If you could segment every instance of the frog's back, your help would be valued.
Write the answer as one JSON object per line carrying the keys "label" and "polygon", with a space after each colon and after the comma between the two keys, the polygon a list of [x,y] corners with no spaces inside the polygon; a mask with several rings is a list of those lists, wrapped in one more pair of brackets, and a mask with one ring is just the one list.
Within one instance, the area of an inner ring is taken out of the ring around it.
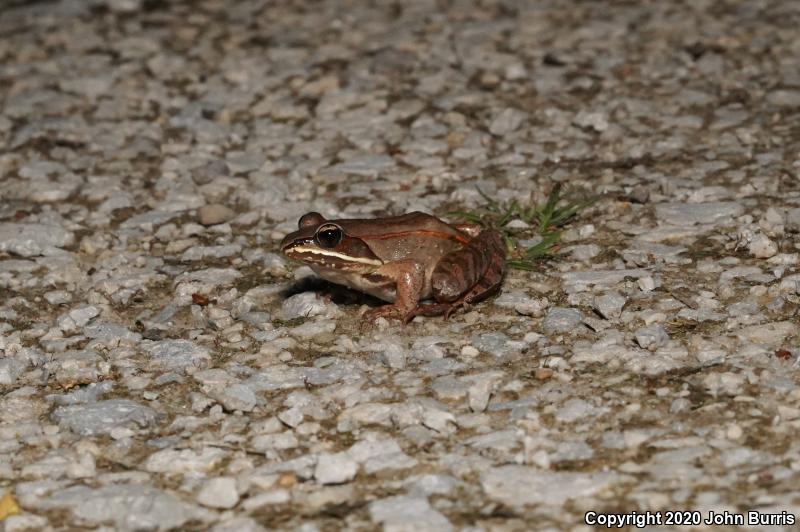
{"label": "frog's back", "polygon": [[410,259],[434,259],[465,245],[471,238],[456,228],[431,215],[416,211],[398,216],[375,219],[359,219],[347,220],[348,232],[364,240],[378,257],[385,261]]}
{"label": "frog's back", "polygon": [[418,229],[437,230],[448,232],[455,234],[461,234],[455,227],[430,214],[418,211],[395,216],[374,218],[329,220],[347,226],[351,233],[357,236],[370,236],[379,232],[390,231],[410,231]]}

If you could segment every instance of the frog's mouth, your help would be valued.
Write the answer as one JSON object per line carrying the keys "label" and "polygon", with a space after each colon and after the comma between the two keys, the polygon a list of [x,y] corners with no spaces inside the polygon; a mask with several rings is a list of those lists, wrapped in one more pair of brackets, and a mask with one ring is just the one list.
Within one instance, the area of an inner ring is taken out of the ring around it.
{"label": "frog's mouth", "polygon": [[347,269],[347,265],[374,266],[380,266],[384,263],[377,258],[351,256],[334,250],[324,249],[317,247],[310,247],[300,243],[284,249],[283,252],[291,258],[304,262],[312,263],[327,268],[337,269],[335,268]]}
{"label": "frog's mouth", "polygon": [[313,267],[331,271],[351,272],[377,268],[383,265],[383,261],[374,256],[359,256],[347,254],[344,250],[327,249],[316,246],[312,239],[291,241],[282,246],[281,251],[289,258],[309,265]]}

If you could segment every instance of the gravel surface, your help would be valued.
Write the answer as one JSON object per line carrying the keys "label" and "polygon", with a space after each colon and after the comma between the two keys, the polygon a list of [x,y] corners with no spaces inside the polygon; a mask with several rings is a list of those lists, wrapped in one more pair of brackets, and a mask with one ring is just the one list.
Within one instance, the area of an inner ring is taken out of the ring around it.
{"label": "gravel surface", "polygon": [[[589,530],[584,513],[686,510],[735,516],[754,509],[777,530],[795,529],[787,517],[800,516],[800,324],[800,184],[800,5],[795,0],[667,2],[488,1],[466,2],[65,0],[5,3],[0,21],[0,494],[9,492],[22,511],[4,521],[6,531],[72,529],[259,531],[264,529],[432,531]],[[405,327],[392,322],[363,323],[369,299],[314,280],[309,269],[286,262],[277,244],[312,209],[330,218],[473,209],[482,202],[477,187],[498,199],[525,198],[542,201],[557,182],[600,196],[562,236],[564,257],[533,272],[510,271],[501,295],[449,320],[419,317]]]}

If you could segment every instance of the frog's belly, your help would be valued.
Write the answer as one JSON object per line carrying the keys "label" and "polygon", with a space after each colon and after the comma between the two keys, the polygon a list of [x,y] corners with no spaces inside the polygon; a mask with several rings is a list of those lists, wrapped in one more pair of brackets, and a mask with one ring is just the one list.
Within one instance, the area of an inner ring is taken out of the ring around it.
{"label": "frog's belly", "polygon": [[386,278],[379,280],[371,280],[368,275],[358,273],[344,272],[333,270],[312,267],[313,270],[322,278],[333,283],[343,285],[365,293],[389,302],[394,302],[396,295],[396,284],[393,280]]}

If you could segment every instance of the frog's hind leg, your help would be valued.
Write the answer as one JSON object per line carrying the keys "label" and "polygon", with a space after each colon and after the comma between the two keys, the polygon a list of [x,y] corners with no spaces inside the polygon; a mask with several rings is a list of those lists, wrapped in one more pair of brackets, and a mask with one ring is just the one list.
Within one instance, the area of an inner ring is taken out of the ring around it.
{"label": "frog's hind leg", "polygon": [[504,259],[505,251],[501,235],[497,232],[492,230],[485,230],[471,240],[463,247],[444,255],[437,264],[431,275],[431,286],[434,299],[440,303],[451,303],[462,297],[483,277],[491,262],[493,254],[500,254]]}
{"label": "frog's hind leg", "polygon": [[493,230],[484,230],[463,248],[452,252],[443,257],[434,270],[431,281],[435,303],[417,307],[409,318],[418,315],[430,316],[444,314],[446,320],[455,310],[470,305],[497,293],[500,288],[505,271],[506,246],[501,234]]}
{"label": "frog's hind leg", "polygon": [[470,290],[454,302],[449,303],[449,308],[445,310],[444,315],[445,319],[449,318],[450,314],[461,307],[467,308],[471,305],[497,294],[500,290],[505,272],[505,254],[494,256],[484,274]]}

